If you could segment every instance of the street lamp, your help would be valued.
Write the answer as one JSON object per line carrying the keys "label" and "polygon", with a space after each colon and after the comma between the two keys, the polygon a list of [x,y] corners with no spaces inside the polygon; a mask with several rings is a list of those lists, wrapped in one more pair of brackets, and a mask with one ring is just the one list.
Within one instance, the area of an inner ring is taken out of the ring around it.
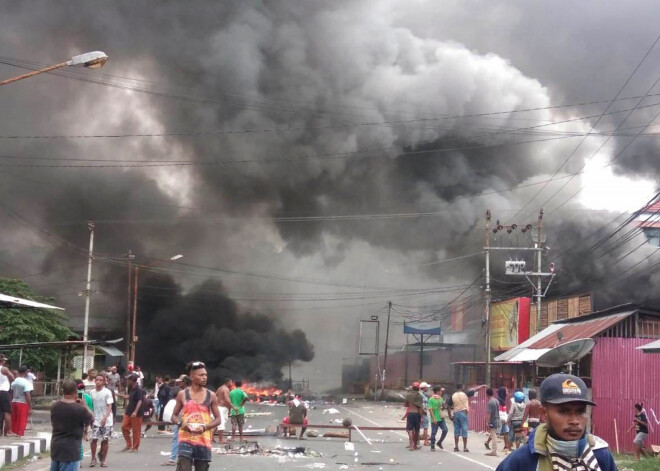
{"label": "street lamp", "polygon": [[14,82],[40,74],[69,66],[81,66],[93,69],[101,68],[108,60],[108,56],[103,51],[94,51],[74,56],[68,61],[57,64],[2,81],[0,81],[0,86]]}

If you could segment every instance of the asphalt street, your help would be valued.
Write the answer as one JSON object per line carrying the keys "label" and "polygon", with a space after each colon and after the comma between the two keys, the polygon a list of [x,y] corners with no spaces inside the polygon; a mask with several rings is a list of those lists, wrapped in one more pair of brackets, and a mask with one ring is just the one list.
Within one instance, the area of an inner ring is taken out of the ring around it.
{"label": "asphalt street", "polygon": [[[427,469],[431,467],[472,471],[494,469],[502,458],[486,457],[483,443],[485,436],[480,434],[472,434],[469,443],[470,453],[453,452],[452,426],[445,442],[445,449],[432,452],[425,446],[423,450],[411,452],[406,448],[407,438],[404,431],[365,431],[364,434],[372,441],[371,446],[358,433],[353,432],[353,450],[346,450],[344,439],[319,437],[302,440],[271,437],[248,437],[251,447],[256,441],[262,450],[285,449],[304,447],[308,450],[308,455],[228,454],[214,454],[211,469],[220,470],[240,468],[246,470],[262,471],[268,469],[305,468],[311,469],[392,471],[416,468]],[[403,409],[402,405],[349,401],[347,405],[313,404],[309,415],[311,424],[328,424],[349,416],[356,426],[403,426],[401,419]],[[153,428],[143,440],[138,453],[120,453],[125,443],[121,437],[112,440],[108,461],[109,468],[127,470],[138,469],[151,471],[168,469],[160,465],[166,460],[170,450],[171,436],[158,435]],[[278,424],[286,414],[286,407],[249,404],[247,412],[259,414],[248,418],[246,429],[263,429],[268,426]],[[47,471],[49,463],[47,458],[28,464],[23,468],[27,471]],[[48,421],[44,420],[41,424],[35,423],[35,429],[49,430]],[[82,469],[89,468],[89,450],[86,446],[86,455]],[[331,414],[323,411],[334,407],[339,413]],[[42,419],[47,419],[47,412],[43,412]],[[118,433],[120,427],[114,426]],[[319,429],[321,435],[325,432]]]}

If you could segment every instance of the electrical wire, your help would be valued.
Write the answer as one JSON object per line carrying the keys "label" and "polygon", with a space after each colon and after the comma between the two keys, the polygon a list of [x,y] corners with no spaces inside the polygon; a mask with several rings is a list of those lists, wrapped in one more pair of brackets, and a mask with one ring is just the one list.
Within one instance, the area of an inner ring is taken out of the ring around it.
{"label": "electrical wire", "polygon": [[[608,104],[602,113],[591,127],[590,132],[594,130],[618,98],[650,54],[660,40],[660,35],[658,35],[653,42],[637,65],[625,81],[613,99]],[[575,154],[588,137],[584,136],[573,150],[552,175],[553,179]],[[547,184],[540,189],[529,199],[527,201],[521,210],[514,215],[511,219],[515,219],[527,206],[532,203],[547,186]],[[637,103],[640,104],[643,98]]]}

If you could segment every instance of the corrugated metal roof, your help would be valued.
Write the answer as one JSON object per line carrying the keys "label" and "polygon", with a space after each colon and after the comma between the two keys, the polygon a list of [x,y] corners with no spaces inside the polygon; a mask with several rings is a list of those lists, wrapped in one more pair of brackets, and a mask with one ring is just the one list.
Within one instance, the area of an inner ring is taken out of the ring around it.
{"label": "corrugated metal roof", "polygon": [[[592,338],[633,314],[637,311],[635,310],[625,312],[602,317],[590,320],[568,324],[558,324],[560,328],[553,332],[556,335],[547,335],[530,345],[529,348],[536,349],[547,349],[555,347],[559,344],[557,336],[561,333],[562,337],[560,344],[583,338]],[[540,333],[546,332],[546,329]]]}
{"label": "corrugated metal roof", "polygon": [[645,353],[660,353],[660,340],[658,340],[653,342],[637,347],[637,350],[641,350]]}
{"label": "corrugated metal roof", "polygon": [[[583,338],[592,338],[613,326],[624,319],[638,311],[636,309],[624,312],[597,317],[592,319],[579,322],[563,323],[556,323],[551,325],[526,341],[514,348],[495,357],[493,361],[505,361],[528,362],[534,361],[550,349],[567,342]],[[563,335],[560,343],[557,336],[559,332]]]}
{"label": "corrugated metal roof", "polygon": [[[534,361],[532,360],[513,360],[519,356],[526,357],[529,355],[534,355],[537,353],[533,352],[527,354],[525,352],[530,346],[560,329],[563,326],[559,324],[553,324],[530,338],[524,342],[508,351],[501,354],[494,358],[494,361]],[[538,354],[536,358],[545,352],[545,351]]]}
{"label": "corrugated metal roof", "polygon": [[655,213],[660,212],[660,201],[659,201],[649,205],[643,209],[643,212],[648,212]]}

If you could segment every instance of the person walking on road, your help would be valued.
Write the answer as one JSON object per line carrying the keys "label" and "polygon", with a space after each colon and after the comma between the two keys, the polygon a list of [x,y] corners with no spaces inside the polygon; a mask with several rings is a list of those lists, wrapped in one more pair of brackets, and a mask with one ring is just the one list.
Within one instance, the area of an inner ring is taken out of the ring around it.
{"label": "person walking on road", "polygon": [[128,400],[124,413],[121,430],[126,443],[125,448],[121,451],[138,452],[140,443],[142,423],[142,407],[146,393],[138,385],[138,376],[133,373],[127,377],[129,390],[128,395],[123,395],[124,398]]}
{"label": "person walking on road", "polygon": [[499,403],[500,419],[501,426],[500,433],[504,440],[504,445],[505,453],[510,452],[511,448],[510,449],[509,435],[510,431],[508,414],[507,401],[507,391],[506,387],[500,387],[497,391],[497,398]]}
{"label": "person walking on road", "polygon": [[540,402],[537,398],[537,391],[531,388],[528,392],[529,403],[527,403],[522,421],[523,425],[526,421],[528,424],[528,428],[530,433],[540,425],[542,416],[542,406]]}
{"label": "person walking on road", "polygon": [[463,385],[459,383],[456,387],[456,391],[452,396],[452,405],[451,411],[453,419],[454,429],[454,436],[455,444],[454,451],[459,452],[459,438],[462,438],[463,444],[463,452],[469,452],[467,447],[468,431],[469,398],[463,390]]}
{"label": "person walking on road", "polygon": [[[442,416],[442,411],[444,400],[441,394],[442,388],[436,386],[433,389],[434,394],[428,401],[428,405],[430,416],[432,433],[431,431],[431,451],[435,451],[436,444],[440,449],[444,449],[442,444],[448,433],[448,429],[443,417]],[[442,431],[440,439],[437,442],[435,441],[438,428]]]}
{"label": "person walking on road", "polygon": [[417,382],[413,382],[410,390],[405,399],[406,412],[403,417],[406,422],[406,428],[409,439],[409,450],[412,451],[421,449],[418,445],[420,436],[421,418],[423,410],[422,398],[420,394],[420,384]]}
{"label": "person walking on road", "polygon": [[531,434],[527,443],[512,453],[497,467],[496,471],[526,471],[530,470],[547,471],[616,471],[617,467],[605,441],[586,432],[587,418],[587,405],[596,406],[588,397],[586,383],[576,376],[564,374],[554,374],[544,380],[540,389],[541,401],[546,422],[538,426]]}
{"label": "person walking on road", "polygon": [[489,437],[485,443],[485,447],[491,451],[485,455],[489,456],[497,456],[497,435],[501,427],[499,415],[499,401],[493,397],[494,393],[492,388],[487,388],[486,393],[488,400],[487,407],[488,419]]}
{"label": "person walking on road", "polygon": [[18,376],[11,385],[12,396],[11,409],[11,427],[12,433],[23,438],[27,426],[27,422],[31,411],[31,392],[33,388],[30,383],[26,378],[28,370],[24,364],[18,367]]}
{"label": "person walking on road", "polygon": [[[171,389],[169,384],[171,380],[169,376],[165,375],[162,379],[162,383],[159,385],[158,390],[156,395],[160,406],[157,412],[158,413],[157,420],[162,422],[165,408],[168,402],[176,396],[171,396]],[[158,425],[158,433],[165,433],[165,425]]]}
{"label": "person walking on road", "polygon": [[[90,467],[94,467],[97,463],[97,456],[100,462],[100,467],[106,467],[106,460],[109,449],[109,441],[112,437],[114,421],[112,412],[113,394],[109,389],[105,387],[106,381],[105,375],[100,374],[95,377],[96,388],[89,393],[92,398],[94,419],[92,427],[92,437],[90,446],[91,452],[91,458]],[[97,455],[97,448],[99,439],[101,443],[100,449]]]}
{"label": "person walking on road", "polygon": [[82,441],[86,427],[94,422],[94,416],[87,406],[78,402],[77,389],[77,383],[71,380],[66,380],[62,382],[63,395],[62,399],[54,404],[51,409],[52,434],[50,455],[51,459],[50,471],[78,471],[80,466]]}
{"label": "person walking on road", "polygon": [[636,435],[633,442],[635,446],[634,453],[636,462],[640,460],[640,455],[647,456],[644,450],[644,444],[648,436],[648,419],[641,403],[634,404],[635,411],[634,422],[634,427],[636,431]]}
{"label": "person walking on road", "polygon": [[235,388],[230,393],[230,401],[233,406],[230,413],[232,425],[232,440],[235,439],[236,428],[238,428],[239,434],[239,441],[243,442],[243,427],[245,423],[245,410],[244,405],[249,399],[246,393],[241,389],[242,385],[242,381],[235,381]]}
{"label": "person walking on road", "polygon": [[[221,421],[216,394],[206,388],[207,380],[207,371],[204,362],[194,362],[187,365],[186,369],[189,373],[192,385],[177,394],[176,403],[172,417],[172,422],[181,425],[178,436],[179,442],[177,464],[177,471],[205,471],[209,470],[212,454],[212,431]],[[213,420],[210,418],[213,413]]]}
{"label": "person walking on road", "polygon": [[510,447],[512,448],[514,443],[516,444],[516,448],[520,448],[523,440],[522,431],[523,419],[526,408],[525,399],[525,394],[521,391],[516,391],[508,413],[509,426],[510,430],[509,435],[509,439]]}

